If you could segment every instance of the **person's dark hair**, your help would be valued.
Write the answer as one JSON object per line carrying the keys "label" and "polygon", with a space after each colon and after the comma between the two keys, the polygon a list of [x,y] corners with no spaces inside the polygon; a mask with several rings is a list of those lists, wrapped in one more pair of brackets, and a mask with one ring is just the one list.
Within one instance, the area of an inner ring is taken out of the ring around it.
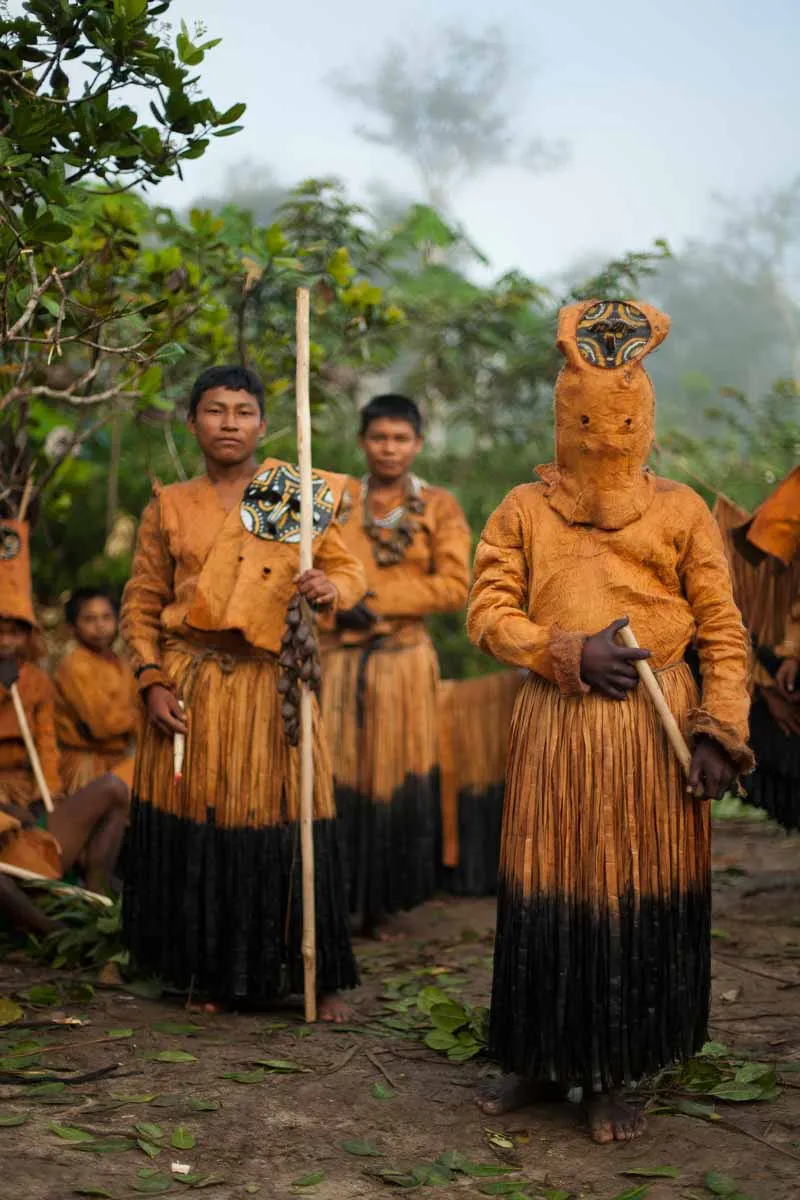
{"label": "person's dark hair", "polygon": [[119,612],[119,606],[117,598],[110,589],[99,587],[84,587],[76,589],[72,592],[65,604],[65,615],[67,623],[74,627],[76,624],[83,606],[94,599],[101,598],[107,600],[117,617]]}
{"label": "person's dark hair", "polygon": [[200,374],[194,382],[190,396],[189,412],[192,417],[196,416],[199,403],[204,393],[213,389],[222,388],[234,391],[245,391],[257,401],[262,417],[264,413],[264,394],[263,385],[257,373],[250,368],[234,365],[217,365],[208,368]]}
{"label": "person's dark hair", "polygon": [[403,395],[390,393],[375,396],[361,409],[360,418],[360,435],[364,436],[371,422],[375,420],[385,418],[398,419],[406,421],[411,425],[417,436],[421,436],[423,429],[422,415],[418,406],[413,400]]}

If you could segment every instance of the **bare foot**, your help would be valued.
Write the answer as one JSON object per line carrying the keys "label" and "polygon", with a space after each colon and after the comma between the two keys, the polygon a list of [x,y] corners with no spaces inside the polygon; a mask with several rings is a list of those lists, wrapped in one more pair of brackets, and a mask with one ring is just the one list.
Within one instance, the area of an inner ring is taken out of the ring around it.
{"label": "bare foot", "polygon": [[556,1085],[528,1080],[516,1075],[507,1075],[490,1083],[480,1090],[476,1099],[476,1105],[487,1115],[494,1116],[517,1110],[541,1102],[556,1102],[564,1099],[563,1090]]}
{"label": "bare foot", "polygon": [[590,1134],[593,1140],[601,1145],[616,1141],[629,1141],[643,1135],[648,1125],[642,1111],[627,1104],[619,1095],[612,1093],[594,1094],[586,1103],[585,1107]]}
{"label": "bare foot", "polygon": [[338,993],[320,996],[318,1007],[318,1020],[329,1023],[342,1024],[351,1020],[353,1016],[353,1010]]}
{"label": "bare foot", "polygon": [[196,1001],[188,1000],[185,1006],[185,1011],[197,1013],[218,1014],[223,1011],[223,1007],[220,1003]]}

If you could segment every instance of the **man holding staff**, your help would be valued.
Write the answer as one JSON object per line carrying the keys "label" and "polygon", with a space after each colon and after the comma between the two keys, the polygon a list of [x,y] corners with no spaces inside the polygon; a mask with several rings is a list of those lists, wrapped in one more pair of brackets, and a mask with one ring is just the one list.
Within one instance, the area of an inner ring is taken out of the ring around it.
{"label": "man holding staff", "polygon": [[[490,1036],[491,1049],[509,1074],[480,1104],[491,1115],[582,1086],[591,1135],[597,1141],[627,1140],[644,1132],[644,1117],[621,1098],[618,1089],[698,1051],[706,1036],[710,984],[710,834],[708,803],[754,765],[747,741],[747,643],[717,526],[702,500],[688,487],[655,477],[645,467],[654,433],[654,392],[640,361],[668,334],[668,318],[645,305],[587,301],[561,310],[557,343],[566,361],[555,387],[556,463],[538,470],[542,481],[515,488],[490,518],[477,550],[468,624],[471,640],[498,659],[530,670],[520,692],[512,722],[503,827]],[[701,696],[684,657],[694,643],[703,677]],[[676,752],[682,748],[679,732],[693,744],[686,775]],[[637,667],[648,661],[656,675],[640,688]]]}
{"label": "man holding staff", "polygon": [[[206,473],[197,479],[160,489],[142,516],[132,574],[124,596],[121,626],[146,703],[147,719],[137,746],[130,851],[123,906],[125,936],[137,964],[205,1000],[239,1006],[263,1006],[279,996],[303,992],[301,859],[298,719],[283,673],[289,635],[308,645],[314,634],[300,622],[297,594],[310,605],[328,611],[357,604],[367,588],[361,566],[344,546],[335,520],[345,480],[319,473],[313,474],[313,567],[300,573],[300,479],[297,468],[270,458],[258,468],[256,449],[265,429],[262,386],[254,372],[242,367],[212,367],[197,378],[190,401],[190,426],[205,457]],[[330,765],[315,706],[313,716],[313,843],[315,862],[316,972],[322,1020],[340,1020],[344,1010],[334,993],[358,982],[350,942],[337,842]],[[174,736],[186,738],[181,778],[176,778]]]}

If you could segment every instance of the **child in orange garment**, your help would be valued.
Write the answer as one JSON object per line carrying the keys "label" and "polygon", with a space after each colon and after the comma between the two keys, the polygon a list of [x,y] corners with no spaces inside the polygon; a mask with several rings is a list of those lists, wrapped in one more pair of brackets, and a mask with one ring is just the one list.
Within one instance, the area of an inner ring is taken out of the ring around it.
{"label": "child in orange garment", "polygon": [[66,792],[71,795],[93,779],[109,771],[121,778],[130,791],[133,778],[133,746],[140,713],[138,688],[131,667],[112,650],[118,628],[117,608],[110,594],[101,588],[83,588],[75,591],[67,602],[66,617],[78,645],[60,662],[53,678],[56,694],[56,731],[61,757],[61,770]]}

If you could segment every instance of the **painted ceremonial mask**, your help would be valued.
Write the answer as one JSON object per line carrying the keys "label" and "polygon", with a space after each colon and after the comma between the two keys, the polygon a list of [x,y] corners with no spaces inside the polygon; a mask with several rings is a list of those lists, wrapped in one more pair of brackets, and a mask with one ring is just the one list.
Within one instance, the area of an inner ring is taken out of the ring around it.
{"label": "painted ceremonial mask", "polygon": [[670,319],[648,305],[629,302],[592,300],[564,307],[559,314],[557,345],[566,360],[556,382],[554,394],[556,445],[556,464],[540,469],[551,505],[572,523],[612,530],[621,528],[642,515],[650,505],[654,492],[654,477],[645,468],[655,434],[655,393],[641,360],[666,338]]}
{"label": "painted ceremonial mask", "polygon": [[[300,476],[297,468],[287,464],[280,464],[259,473],[245,491],[240,510],[242,523],[247,531],[260,539],[295,544],[300,542]],[[313,536],[317,537],[330,525],[335,513],[334,496],[326,480],[316,474],[312,476],[313,500]]]}

